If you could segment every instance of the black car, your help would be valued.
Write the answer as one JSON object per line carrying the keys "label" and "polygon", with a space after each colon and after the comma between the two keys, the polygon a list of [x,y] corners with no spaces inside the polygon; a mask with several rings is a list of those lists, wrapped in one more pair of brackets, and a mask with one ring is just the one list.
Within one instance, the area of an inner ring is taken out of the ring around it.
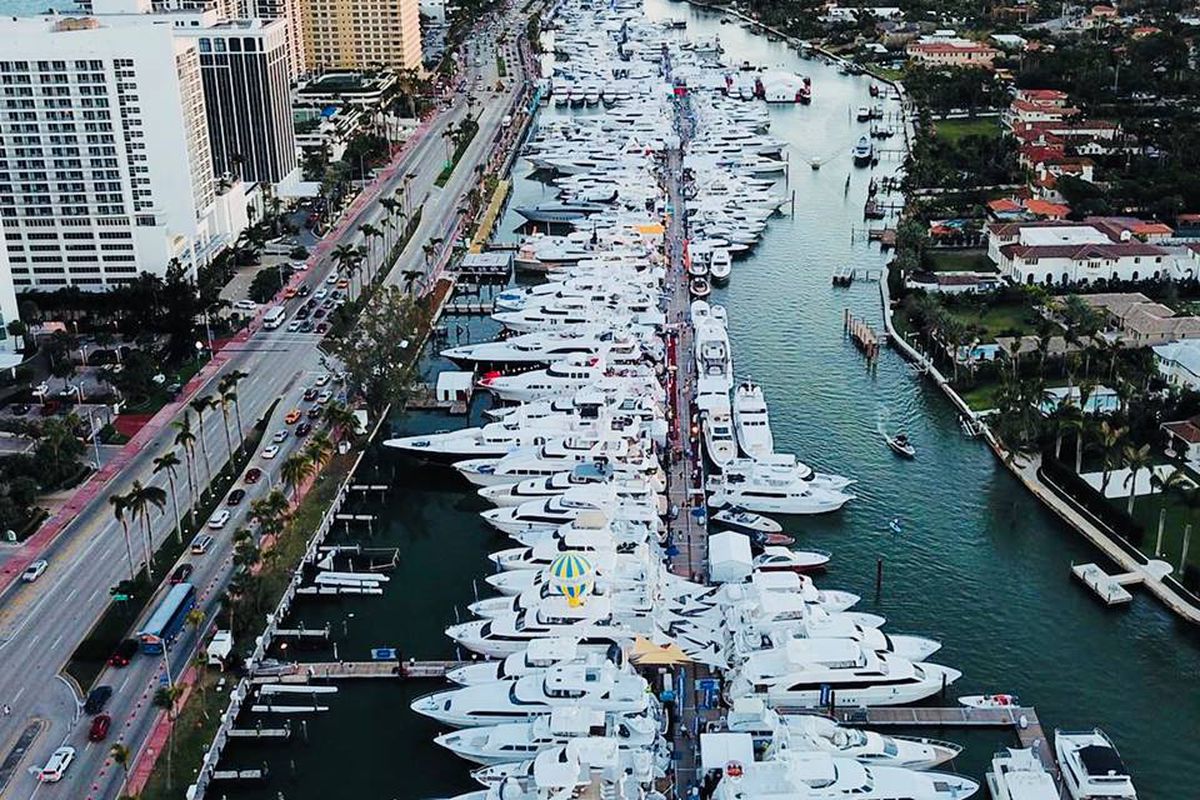
{"label": "black car", "polygon": [[303,437],[310,433],[312,429],[312,424],[306,421],[304,421],[297,425],[295,432],[296,437]]}
{"label": "black car", "polygon": [[311,289],[307,284],[302,284],[297,291],[298,296],[303,297],[307,296],[311,293]]}
{"label": "black car", "polygon": [[227,498],[227,506],[236,506],[243,500],[246,494],[245,490],[238,488],[230,492]]}
{"label": "black car", "polygon": [[88,695],[84,707],[84,711],[90,715],[95,715],[101,712],[107,704],[113,693],[112,687],[104,685],[94,688]]}
{"label": "black car", "polygon": [[310,311],[306,308],[301,307],[295,314],[295,319],[303,320],[308,318],[310,315]]}
{"label": "black car", "polygon": [[13,416],[25,416],[30,410],[30,406],[26,404],[14,404],[8,409]]}
{"label": "black car", "polygon": [[172,572],[169,581],[172,585],[181,583],[187,580],[191,575],[194,570],[194,566],[189,563],[183,563]]}
{"label": "black car", "polygon": [[313,331],[315,326],[312,320],[306,320],[300,327],[300,332],[304,333],[308,333]]}
{"label": "black car", "polygon": [[108,661],[109,665],[115,667],[123,667],[128,665],[139,649],[139,642],[137,639],[129,638],[123,640],[118,646]]}

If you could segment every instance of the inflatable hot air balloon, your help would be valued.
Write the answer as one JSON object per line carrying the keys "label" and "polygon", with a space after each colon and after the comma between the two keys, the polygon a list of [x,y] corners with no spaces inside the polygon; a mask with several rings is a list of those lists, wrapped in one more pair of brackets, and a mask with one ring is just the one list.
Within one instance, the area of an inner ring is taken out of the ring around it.
{"label": "inflatable hot air balloon", "polygon": [[566,597],[570,606],[575,607],[581,605],[585,597],[591,590],[593,583],[593,566],[582,554],[575,552],[567,552],[554,559],[549,568],[551,584],[556,592]]}

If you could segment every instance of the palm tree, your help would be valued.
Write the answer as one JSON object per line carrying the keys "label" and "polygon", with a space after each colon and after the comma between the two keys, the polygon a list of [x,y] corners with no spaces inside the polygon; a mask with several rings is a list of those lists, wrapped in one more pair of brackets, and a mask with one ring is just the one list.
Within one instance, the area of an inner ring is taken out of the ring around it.
{"label": "palm tree", "polygon": [[410,269],[402,271],[401,275],[405,283],[405,292],[412,294],[415,286],[425,275],[423,270]]}
{"label": "palm tree", "polygon": [[229,429],[229,410],[233,403],[235,395],[231,390],[225,391],[221,388],[225,385],[223,380],[218,387],[218,398],[213,401],[213,405],[221,410],[223,422],[222,430],[227,444],[227,452],[230,468],[232,471],[234,458],[232,443],[232,438]]}
{"label": "palm tree", "polygon": [[[172,683],[164,687],[158,689],[153,698],[153,705],[167,711],[169,720],[173,723],[176,719],[177,703],[185,689],[177,683]],[[167,789],[171,789],[173,773],[173,745],[175,725],[171,724],[168,731],[168,758],[166,784]]]}
{"label": "palm tree", "polygon": [[1149,467],[1152,463],[1149,444],[1136,449],[1131,445],[1125,445],[1123,452],[1125,466],[1131,470],[1124,483],[1129,489],[1127,508],[1127,513],[1132,515],[1134,507],[1137,476],[1141,470]]}
{"label": "palm tree", "polygon": [[146,573],[148,581],[152,579],[152,536],[150,522],[150,511],[152,507],[156,508],[161,512],[166,502],[166,492],[158,487],[146,486],[135,480],[127,497],[128,507],[134,519],[141,519],[143,531],[143,540],[146,553]]}
{"label": "palm tree", "polygon": [[357,258],[357,248],[348,244],[343,243],[339,245],[332,251],[331,256],[337,267],[339,272],[348,274],[349,270],[349,265]]}
{"label": "palm tree", "polygon": [[334,450],[334,445],[328,434],[324,430],[313,432],[305,446],[304,451],[311,462],[318,468],[324,465]]}
{"label": "palm tree", "polygon": [[1079,406],[1080,412],[1079,423],[1076,429],[1075,466],[1076,475],[1081,473],[1085,434],[1092,427],[1088,424],[1087,409],[1089,400],[1096,387],[1095,383],[1086,379],[1079,385]]}
{"label": "palm tree", "polygon": [[111,745],[109,752],[112,761],[122,769],[122,781],[119,796],[125,796],[125,790],[127,783],[130,764],[132,754],[130,748],[122,743],[118,742]]}
{"label": "palm tree", "polygon": [[240,415],[240,400],[236,391],[238,385],[244,378],[249,377],[249,373],[238,370],[232,370],[222,379],[219,389],[223,395],[228,395],[233,402],[239,439],[239,449],[245,450],[244,427]]}
{"label": "palm tree", "polygon": [[211,488],[212,478],[211,467],[204,432],[204,413],[217,405],[210,394],[192,399],[189,404],[190,408],[196,412],[198,417],[199,440],[206,470],[206,480],[205,487],[202,493],[207,494]]}
{"label": "palm tree", "polygon": [[1102,467],[1102,473],[1101,494],[1104,495],[1113,470],[1121,464],[1121,449],[1127,430],[1122,427],[1111,426],[1107,421],[1102,421],[1100,427],[1100,442],[1103,460]]}
{"label": "palm tree", "polygon": [[254,501],[250,508],[250,518],[258,523],[263,536],[277,537],[283,531],[289,506],[286,496],[276,488],[266,496]]}
{"label": "palm tree", "polygon": [[[194,475],[194,452],[196,437],[191,428],[190,413],[185,411],[182,418],[171,423],[171,425],[177,432],[174,440],[174,444],[182,447],[185,455],[185,464],[189,488],[190,508],[194,509],[198,502],[196,486],[197,482]],[[194,510],[188,512],[194,514]]]}
{"label": "palm tree", "polygon": [[298,492],[300,485],[313,474],[315,468],[313,463],[301,452],[291,455],[282,465],[280,475],[285,484],[292,489],[293,502],[299,502]]}
{"label": "palm tree", "polygon": [[160,457],[154,459],[154,473],[165,472],[168,480],[175,519],[175,530],[177,541],[182,543],[182,533],[181,518],[179,510],[175,483],[176,475],[176,469],[181,463],[175,452],[171,451]]}
{"label": "palm tree", "polygon": [[125,514],[128,509],[128,499],[125,495],[114,494],[109,496],[108,502],[112,508],[114,517],[122,527],[127,555],[130,577],[131,583],[135,579],[136,570],[133,560],[128,521]]}
{"label": "palm tree", "polygon": [[335,433],[335,437],[339,439],[348,438],[356,436],[359,422],[353,411],[345,404],[334,402],[326,406],[323,415]]}

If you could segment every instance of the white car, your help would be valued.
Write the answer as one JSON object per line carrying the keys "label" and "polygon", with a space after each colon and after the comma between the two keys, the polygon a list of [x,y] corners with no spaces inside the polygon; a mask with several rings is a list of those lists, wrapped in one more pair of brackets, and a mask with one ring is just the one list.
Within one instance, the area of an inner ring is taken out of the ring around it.
{"label": "white car", "polygon": [[295,273],[304,272],[308,267],[307,261],[293,261],[290,266]]}
{"label": "white car", "polygon": [[274,459],[279,452],[280,448],[276,445],[271,445],[262,450],[261,457],[265,459]]}
{"label": "white car", "polygon": [[300,329],[302,323],[299,321],[293,321],[287,325],[287,332],[298,332]]}
{"label": "white car", "polygon": [[44,559],[39,559],[29,564],[21,576],[22,580],[28,582],[32,582],[38,579],[48,568],[48,562]]}
{"label": "white car", "polygon": [[258,310],[258,304],[252,300],[246,299],[237,300],[233,305],[233,307],[240,310],[253,311]]}
{"label": "white car", "polygon": [[317,387],[321,387],[325,386],[330,382],[331,378],[329,374],[325,373],[317,377],[314,382]]}
{"label": "white car", "polygon": [[68,768],[75,758],[76,751],[74,747],[64,746],[55,750],[47,763],[41,770],[38,779],[42,782],[52,783],[61,780]]}
{"label": "white car", "polygon": [[331,391],[326,390],[320,393],[316,401],[317,405],[324,405],[330,402],[333,396]]}
{"label": "white car", "polygon": [[287,439],[289,435],[289,431],[285,429],[281,429],[273,434],[272,441],[276,443],[282,443]]}
{"label": "white car", "polygon": [[227,523],[231,516],[228,510],[223,509],[216,512],[209,520],[208,527],[214,529],[220,529]]}
{"label": "white car", "polygon": [[318,288],[313,294],[314,300],[320,301],[325,299],[328,295],[328,290],[324,288]]}
{"label": "white car", "polygon": [[334,285],[338,282],[339,278],[336,272],[333,272],[326,278],[325,283],[329,285]]}

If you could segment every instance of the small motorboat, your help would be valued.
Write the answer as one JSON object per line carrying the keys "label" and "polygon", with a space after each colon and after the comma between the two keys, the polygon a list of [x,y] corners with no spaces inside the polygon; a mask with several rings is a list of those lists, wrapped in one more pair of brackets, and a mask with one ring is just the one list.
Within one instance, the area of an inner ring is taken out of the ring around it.
{"label": "small motorboat", "polygon": [[866,106],[861,106],[857,108],[856,117],[857,121],[864,122],[871,120],[871,110]]}
{"label": "small motorboat", "polygon": [[852,152],[854,163],[858,166],[864,166],[872,163],[874,156],[874,151],[873,146],[867,136],[862,136]]}
{"label": "small motorboat", "polygon": [[703,277],[708,276],[710,271],[708,258],[698,257],[692,259],[688,267],[688,274],[693,277]]}
{"label": "small motorboat", "polygon": [[894,436],[884,436],[889,447],[897,454],[905,458],[910,459],[915,458],[916,452],[913,446],[905,433],[899,433]]}
{"label": "small motorboat", "polygon": [[690,292],[693,297],[701,299],[707,297],[711,291],[711,287],[707,278],[702,276],[694,276],[690,282]]}
{"label": "small motorboat", "polygon": [[1020,705],[1019,698],[1013,694],[998,693],[1000,694],[992,694],[961,696],[957,700],[961,705],[973,708],[1001,708],[1016,707]]}
{"label": "small motorboat", "polygon": [[812,170],[819,170],[821,167],[821,160],[816,157],[812,157],[809,162]]}
{"label": "small motorboat", "polygon": [[782,533],[782,526],[774,520],[768,517],[735,507],[721,510],[712,515],[712,520],[729,529],[749,533],[778,534]]}
{"label": "small motorboat", "polygon": [[754,558],[753,567],[756,572],[777,572],[788,571],[798,573],[824,569],[831,557],[831,553],[816,550],[808,551],[794,551],[782,546],[767,546],[761,555]]}
{"label": "small motorboat", "polygon": [[899,534],[903,532],[903,526],[899,516],[891,520],[888,525],[889,529],[895,534]]}

